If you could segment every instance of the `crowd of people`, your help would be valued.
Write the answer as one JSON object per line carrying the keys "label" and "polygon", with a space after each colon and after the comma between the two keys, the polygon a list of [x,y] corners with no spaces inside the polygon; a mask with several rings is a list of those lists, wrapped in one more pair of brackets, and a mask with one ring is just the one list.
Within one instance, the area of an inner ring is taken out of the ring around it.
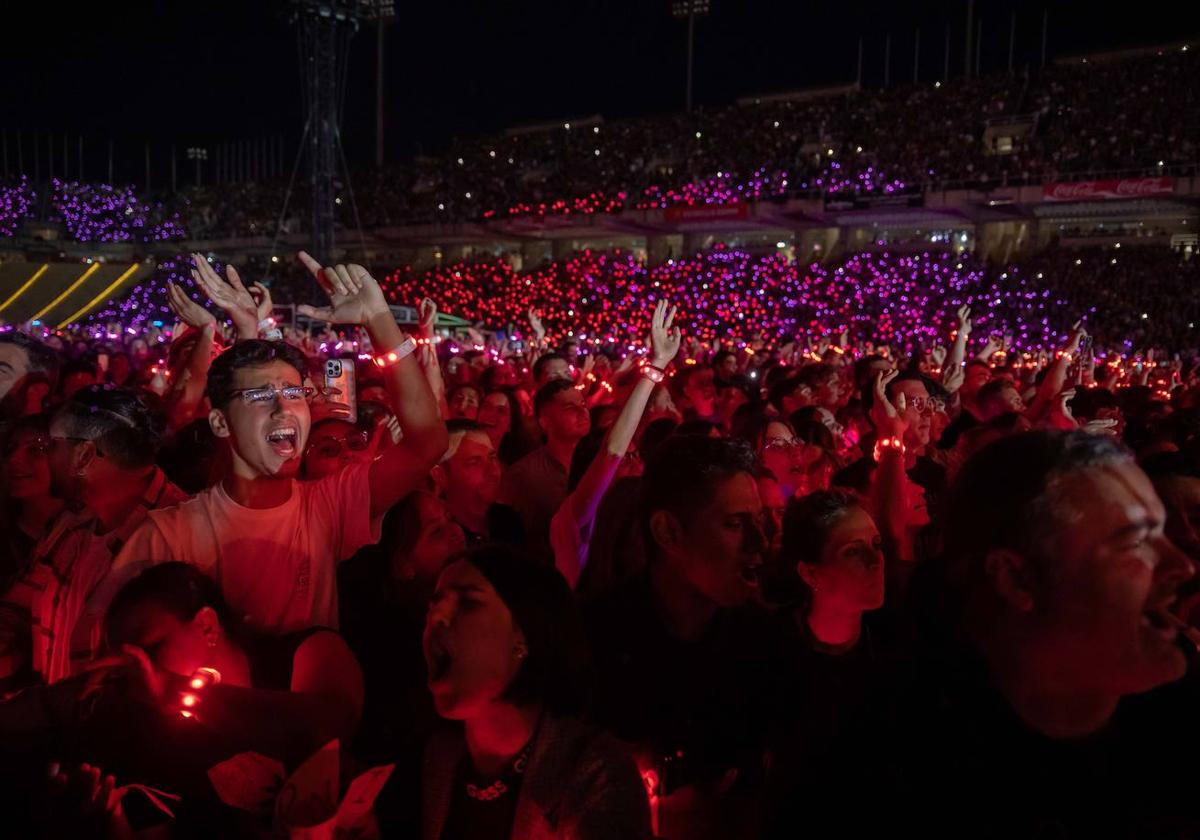
{"label": "crowd of people", "polygon": [[[1005,185],[1076,180],[1085,173],[1193,174],[1199,152],[1194,114],[1200,97],[1196,52],[1173,48],[1152,54],[1056,64],[1037,71],[899,85],[879,90],[848,90],[821,96],[760,101],[636,119],[568,121],[552,128],[456,139],[442,152],[399,164],[356,172],[339,189],[338,221],[347,229],[527,216],[588,215],[681,205],[726,204],[801,196],[882,195],[951,187],[992,188]],[[306,187],[276,180],[186,188],[167,203],[195,237],[208,238],[268,236],[303,229]],[[104,240],[129,238],[111,225],[92,226],[71,220],[80,208],[106,207],[114,198],[137,205],[117,187],[63,185],[68,210],[53,205],[72,235]],[[19,179],[0,186],[0,233],[19,223],[30,211],[27,186]],[[999,154],[985,135],[988,124],[1018,123],[1011,150]]]}
{"label": "crowd of people", "polygon": [[[936,836],[1194,836],[1200,824],[1186,775],[1169,760],[1194,738],[1200,543],[1200,372],[1187,331],[1113,319],[1103,271],[1124,270],[1132,306],[1163,296],[1189,318],[1186,290],[1132,249],[1066,267],[1055,252],[1023,274],[1044,312],[1001,331],[990,276],[962,285],[948,274],[985,273],[964,257],[860,254],[804,289],[771,290],[773,266],[724,248],[702,256],[707,294],[619,258],[581,257],[578,269],[495,281],[444,273],[377,280],[362,266],[298,262],[328,299],[297,307],[314,331],[275,323],[273,290],[237,268],[194,254],[178,262],[160,323],[0,331],[0,739],[7,824],[17,836],[267,836],[337,819],[341,831],[423,838],[757,838],[912,828]],[[343,778],[297,811],[302,782],[283,779],[333,741]],[[488,304],[476,314],[503,329],[446,334],[437,313]],[[838,278],[865,298],[909,304],[855,315],[830,296]],[[388,304],[418,303],[419,323],[403,333]],[[791,294],[820,311],[786,320],[776,303]],[[918,291],[865,277],[933,277]],[[543,294],[545,320],[510,285]],[[773,302],[755,308],[742,297],[757,287]],[[604,276],[585,290],[562,279]]]}

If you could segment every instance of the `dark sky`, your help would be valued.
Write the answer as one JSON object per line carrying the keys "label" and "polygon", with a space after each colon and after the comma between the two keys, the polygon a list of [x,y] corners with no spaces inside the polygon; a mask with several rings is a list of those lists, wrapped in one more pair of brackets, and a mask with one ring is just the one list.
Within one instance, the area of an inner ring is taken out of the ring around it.
{"label": "dark sky", "polygon": [[[140,177],[143,142],[153,143],[157,159],[172,142],[182,147],[277,133],[298,138],[302,110],[295,33],[287,24],[285,0],[143,0],[92,4],[21,3],[20,20],[9,16],[0,63],[0,122],[12,150],[15,129],[28,145],[33,129],[85,136],[88,167],[99,173],[107,137],[115,141],[118,176]],[[395,0],[399,18],[386,30],[387,152],[390,159],[403,159],[419,149],[434,151],[453,134],[472,134],[530,121],[600,113],[609,118],[679,109],[684,97],[685,27],[670,16],[670,0],[492,0],[488,2]],[[921,74],[929,80],[942,74],[945,24],[952,25],[951,72],[962,73],[966,0],[897,3],[860,0],[712,0],[712,13],[697,23],[695,95],[698,105],[724,104],[741,95],[853,80],[858,37],[865,40],[865,82],[881,83],[884,36],[892,32],[892,80],[912,79],[914,28],[921,29]],[[1200,35],[1200,4],[1147,0],[1131,3],[977,0],[984,27],[983,69],[1006,67],[1010,14],[1017,12],[1016,61],[1038,61],[1043,10],[1050,6],[1050,55],[1180,40]],[[351,160],[369,161],[373,145],[375,32],[363,31],[353,42],[344,134]]]}

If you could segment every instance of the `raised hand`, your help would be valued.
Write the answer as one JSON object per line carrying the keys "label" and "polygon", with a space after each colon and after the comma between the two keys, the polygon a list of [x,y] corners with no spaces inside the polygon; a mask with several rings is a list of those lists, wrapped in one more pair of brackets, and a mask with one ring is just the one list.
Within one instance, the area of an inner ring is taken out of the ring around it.
{"label": "raised hand", "polygon": [[418,333],[421,338],[428,339],[432,339],[434,335],[434,330],[438,308],[436,302],[428,297],[424,297],[420,302],[418,309],[419,316],[418,325]]}
{"label": "raised hand", "polygon": [[355,264],[324,267],[302,250],[298,256],[300,260],[330,297],[330,305],[325,307],[301,305],[296,309],[298,313],[314,319],[332,323],[365,326],[376,316],[392,317],[385,297],[376,280],[361,266]]}
{"label": "raised hand", "polygon": [[251,294],[242,283],[237,271],[232,265],[226,267],[227,282],[221,278],[202,255],[195,253],[191,256],[196,267],[191,271],[193,279],[212,302],[226,313],[237,328],[239,336],[243,338],[257,337],[258,305]]}
{"label": "raised hand", "polygon": [[533,331],[539,345],[545,339],[546,331],[542,322],[535,310],[531,308],[527,311],[527,316],[530,326]]}
{"label": "raised hand", "polygon": [[898,438],[902,439],[909,425],[903,414],[906,408],[906,399],[904,393],[897,393],[895,405],[886,396],[886,386],[900,374],[897,370],[885,374],[881,371],[875,374],[874,385],[874,398],[870,411],[870,419],[881,438]]}
{"label": "raised hand", "polygon": [[[215,316],[205,308],[195,301],[180,287],[172,283],[168,283],[168,305],[179,321],[195,329],[201,329],[210,324],[215,325],[216,321]],[[177,331],[171,334],[176,335]]]}
{"label": "raised hand", "polygon": [[938,345],[933,348],[930,353],[932,359],[937,367],[942,368],[948,355],[947,347]]}
{"label": "raised hand", "polygon": [[651,327],[651,332],[648,342],[651,354],[651,364],[662,369],[673,360],[679,351],[682,340],[681,329],[673,324],[677,308],[669,305],[661,298],[656,304]]}
{"label": "raised hand", "polygon": [[251,287],[251,293],[256,302],[256,316],[259,323],[264,321],[271,317],[274,309],[273,301],[268,288],[260,282],[254,282]]}
{"label": "raised hand", "polygon": [[964,304],[958,308],[956,315],[957,320],[956,329],[958,334],[964,337],[969,336],[972,328],[971,314],[971,310],[970,306]]}

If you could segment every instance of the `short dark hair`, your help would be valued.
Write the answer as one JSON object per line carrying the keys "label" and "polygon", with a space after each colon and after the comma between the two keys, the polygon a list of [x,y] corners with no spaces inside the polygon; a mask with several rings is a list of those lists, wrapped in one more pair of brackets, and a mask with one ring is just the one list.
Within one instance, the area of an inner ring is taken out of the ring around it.
{"label": "short dark hair", "polygon": [[456,432],[477,432],[484,431],[483,427],[476,421],[469,418],[454,418],[446,421],[446,428],[448,433],[452,434]]}
{"label": "short dark hair", "polygon": [[569,585],[557,570],[537,563],[517,549],[494,543],[469,550],[457,558],[470,563],[487,579],[512,614],[514,623],[523,633],[528,651],[516,675],[504,693],[505,699],[515,703],[541,702],[554,715],[579,715],[585,711],[590,697],[592,681],[591,659],[581,618]]}
{"label": "short dark hair", "polygon": [[800,562],[815,564],[819,562],[825,543],[833,527],[851,508],[862,507],[862,503],[856,495],[843,490],[816,491],[801,498],[789,500],[782,522],[781,558],[790,565]]}
{"label": "short dark hair", "polygon": [[233,397],[235,375],[238,370],[264,366],[274,361],[281,361],[293,367],[302,379],[307,375],[308,366],[306,357],[300,350],[283,341],[271,341],[253,339],[235,343],[214,360],[209,372],[206,392],[213,407],[220,409],[226,408]]}
{"label": "short dark hair", "polygon": [[554,399],[559,394],[575,388],[574,384],[566,380],[556,379],[546,383],[536,393],[534,399],[534,416],[539,418],[543,411]]}
{"label": "short dark hair", "polygon": [[945,523],[945,548],[947,583],[965,594],[980,587],[985,578],[985,558],[992,549],[1010,549],[1036,562],[1046,560],[1042,541],[1055,530],[1053,504],[1056,481],[1077,471],[1108,464],[1133,462],[1133,455],[1113,438],[1079,432],[1032,431],[1004,437],[985,446],[965,463],[953,486]]}
{"label": "short dark hair", "polygon": [[132,629],[127,622],[135,609],[150,602],[156,604],[183,622],[190,622],[200,610],[206,607],[212,608],[217,614],[222,630],[236,642],[241,642],[244,630],[238,617],[225,601],[216,582],[193,565],[181,562],[169,562],[150,567],[131,580],[116,594],[108,608],[105,619],[105,639],[110,648],[119,649],[120,645],[131,640]]}
{"label": "short dark hair", "polygon": [[729,350],[721,350],[714,355],[711,362],[711,366],[715,368],[719,367],[725,359],[732,357],[736,358],[736,354]]}
{"label": "short dark hair", "polygon": [[976,399],[977,403],[981,406],[995,399],[999,398],[1003,391],[1007,389],[1012,389],[1016,390],[1016,386],[1011,382],[1005,379],[998,378],[990,380],[981,387],[977,394]]}
{"label": "short dark hair", "polygon": [[93,441],[104,454],[120,467],[128,469],[142,468],[154,462],[166,431],[166,420],[149,405],[143,395],[131,390],[103,385],[91,385],[80,390],[62,405],[55,416],[55,422],[64,424],[70,437]]}
{"label": "short dark hair", "polygon": [[540,377],[545,368],[553,361],[561,361],[569,364],[567,358],[561,354],[556,352],[551,352],[543,355],[535,361],[532,369],[532,373],[535,383]]}
{"label": "short dark hair", "polygon": [[640,510],[643,523],[648,524],[651,515],[660,510],[666,510],[685,523],[712,499],[715,485],[740,473],[753,476],[758,465],[754,450],[748,442],[739,439],[676,435],[668,438],[651,454],[646,463],[641,485]]}
{"label": "short dark hair", "polygon": [[61,357],[58,351],[39,340],[17,331],[12,330],[0,334],[0,344],[10,344],[21,349],[27,357],[29,372],[43,373],[52,387],[56,384],[58,373],[61,363]]}

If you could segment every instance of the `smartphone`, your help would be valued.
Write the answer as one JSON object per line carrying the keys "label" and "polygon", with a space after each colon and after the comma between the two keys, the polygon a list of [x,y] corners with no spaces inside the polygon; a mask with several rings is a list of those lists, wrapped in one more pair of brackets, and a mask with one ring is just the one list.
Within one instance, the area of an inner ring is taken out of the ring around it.
{"label": "smartphone", "polygon": [[355,368],[353,359],[330,359],[325,362],[325,377],[326,399],[330,406],[334,408],[334,416],[352,423],[357,423],[357,409]]}

